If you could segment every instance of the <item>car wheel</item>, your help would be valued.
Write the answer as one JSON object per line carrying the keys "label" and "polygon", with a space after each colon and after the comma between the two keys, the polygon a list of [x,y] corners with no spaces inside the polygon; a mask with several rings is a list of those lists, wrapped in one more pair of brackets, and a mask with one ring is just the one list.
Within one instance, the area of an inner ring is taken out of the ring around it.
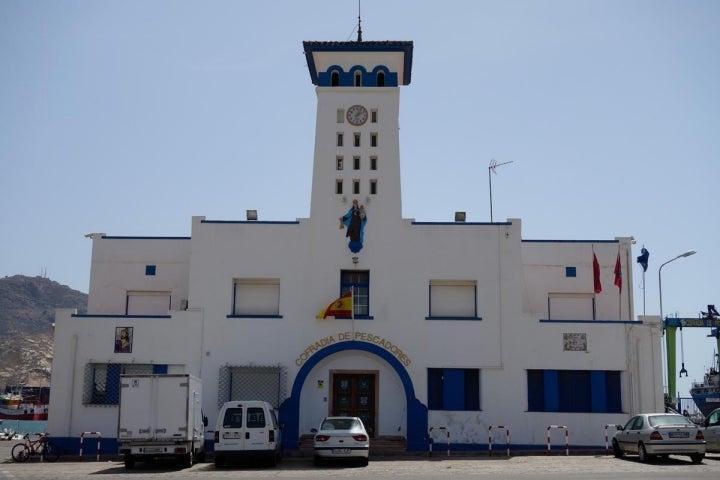
{"label": "car wheel", "polygon": [[323,459],[319,456],[314,456],[313,461],[314,466],[322,466],[323,464]]}
{"label": "car wheel", "polygon": [[129,470],[134,468],[135,464],[135,460],[132,456],[128,454],[129,455],[125,455],[124,462],[125,469]]}
{"label": "car wheel", "polygon": [[704,454],[692,454],[690,457],[693,463],[698,464],[702,462],[704,458]]}
{"label": "car wheel", "polygon": [[624,453],[620,447],[616,439],[613,439],[612,443],[613,453],[616,458],[622,458],[624,455]]}
{"label": "car wheel", "polygon": [[214,458],[214,463],[216,468],[218,469],[222,469],[224,466],[224,460],[222,456],[216,454]]}
{"label": "car wheel", "polygon": [[638,446],[638,451],[639,461],[643,463],[645,463],[649,461],[649,457],[646,451],[646,449],[643,443],[639,443]]}
{"label": "car wheel", "polygon": [[364,467],[368,466],[369,460],[370,459],[366,457],[362,457],[360,461],[360,465]]}

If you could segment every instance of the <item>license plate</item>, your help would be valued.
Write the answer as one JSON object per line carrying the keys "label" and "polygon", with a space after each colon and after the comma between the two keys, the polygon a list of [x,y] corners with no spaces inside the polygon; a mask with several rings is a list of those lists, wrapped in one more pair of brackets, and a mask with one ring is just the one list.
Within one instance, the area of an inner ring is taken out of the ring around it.
{"label": "license plate", "polygon": [[339,454],[337,455],[344,454],[350,454],[351,450],[349,449],[333,449],[332,452],[334,454]]}
{"label": "license plate", "polygon": [[164,451],[163,447],[146,447],[142,450],[146,453],[161,453]]}
{"label": "license plate", "polygon": [[689,436],[689,432],[669,432],[669,437],[672,438],[688,438]]}

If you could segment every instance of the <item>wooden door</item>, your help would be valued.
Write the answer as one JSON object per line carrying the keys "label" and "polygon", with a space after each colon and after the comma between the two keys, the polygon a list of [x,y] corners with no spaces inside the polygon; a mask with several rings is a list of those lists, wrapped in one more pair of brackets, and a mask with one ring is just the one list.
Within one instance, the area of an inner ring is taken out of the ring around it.
{"label": "wooden door", "polygon": [[370,436],[374,438],[376,427],[376,381],[377,375],[373,373],[333,373],[332,415],[343,416],[357,416],[362,420]]}

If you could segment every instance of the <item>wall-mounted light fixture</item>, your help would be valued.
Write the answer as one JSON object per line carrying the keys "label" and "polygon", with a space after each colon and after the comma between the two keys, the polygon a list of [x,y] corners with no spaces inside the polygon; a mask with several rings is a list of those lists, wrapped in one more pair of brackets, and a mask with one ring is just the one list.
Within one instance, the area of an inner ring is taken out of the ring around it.
{"label": "wall-mounted light fixture", "polygon": [[466,218],[466,212],[458,211],[456,212],[455,213],[455,221],[458,222],[465,222]]}
{"label": "wall-mounted light fixture", "polygon": [[252,221],[256,221],[258,218],[257,210],[246,210],[246,212],[247,220]]}

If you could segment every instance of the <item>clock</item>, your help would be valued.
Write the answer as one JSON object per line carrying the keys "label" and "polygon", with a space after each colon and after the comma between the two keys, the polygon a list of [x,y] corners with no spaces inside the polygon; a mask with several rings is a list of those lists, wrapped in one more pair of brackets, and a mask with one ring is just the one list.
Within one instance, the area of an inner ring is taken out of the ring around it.
{"label": "clock", "polygon": [[363,125],[367,121],[368,117],[368,112],[366,108],[360,105],[354,105],[349,107],[346,114],[347,119],[350,124],[357,126]]}

